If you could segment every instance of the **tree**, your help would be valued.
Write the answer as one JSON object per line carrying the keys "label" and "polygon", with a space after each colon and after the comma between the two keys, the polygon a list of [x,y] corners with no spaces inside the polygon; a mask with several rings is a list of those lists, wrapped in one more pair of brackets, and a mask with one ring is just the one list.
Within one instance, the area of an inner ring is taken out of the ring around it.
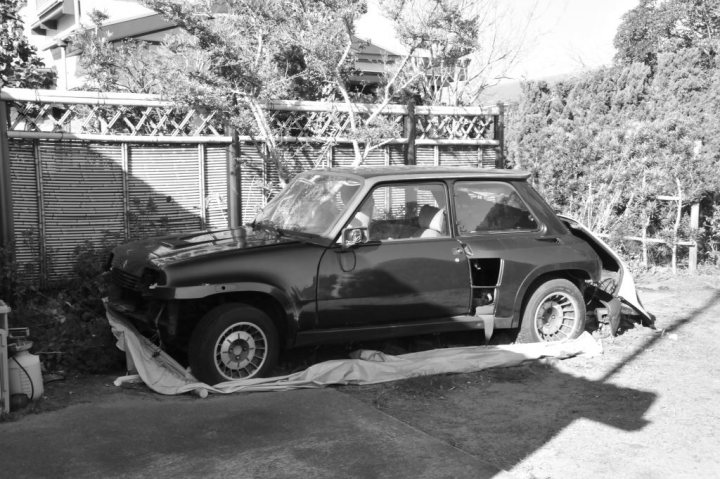
{"label": "tree", "polygon": [[161,93],[163,81],[167,77],[164,71],[168,52],[162,45],[153,45],[146,42],[130,39],[110,43],[107,35],[102,30],[103,23],[109,16],[95,9],[90,15],[93,25],[83,27],[70,38],[72,48],[80,51],[79,66],[85,80],[83,88],[88,90],[145,93]]}
{"label": "tree", "polygon": [[[673,245],[678,239],[676,204],[657,200],[660,196],[677,194],[679,189],[684,203],[699,202],[707,206],[708,216],[720,189],[720,179],[715,172],[720,168],[720,126],[715,118],[720,107],[720,76],[715,60],[699,48],[687,48],[674,52],[659,53],[654,66],[636,63],[599,70],[565,82],[552,85],[543,82],[526,84],[519,109],[510,113],[509,157],[517,166],[530,170],[535,184],[555,207],[580,219],[596,231],[624,236],[646,233],[663,237]],[[716,232],[708,231],[705,237],[716,238]],[[685,230],[687,240],[691,233]]]}
{"label": "tree", "polygon": [[[282,183],[285,179],[282,155],[277,146],[277,135],[266,118],[261,102],[275,99],[332,100],[341,99],[348,105],[350,130],[355,154],[355,165],[362,163],[370,152],[398,135],[398,125],[384,118],[381,113],[390,102],[407,98],[411,86],[419,92],[437,93],[440,83],[447,84],[447,74],[462,59],[477,49],[480,12],[469,0],[430,0],[415,4],[399,2],[387,7],[406,21],[398,24],[410,29],[409,12],[415,6],[428,7],[421,23],[404,33],[405,38],[418,37],[405,57],[397,63],[373,101],[379,105],[371,113],[359,112],[352,104],[359,96],[351,87],[350,77],[354,70],[355,61],[353,48],[355,19],[366,11],[365,0],[246,0],[216,1],[144,0],[145,4],[179,27],[181,31],[165,42],[163,52],[152,66],[138,60],[143,58],[133,42],[111,44],[97,34],[100,22],[83,32],[78,41],[86,57],[82,62],[95,88],[154,90],[185,106],[215,110],[241,134],[262,138],[270,149],[261,151],[266,160],[277,165]],[[420,49],[430,51],[435,59],[420,69],[413,65],[413,52]]]}
{"label": "tree", "polygon": [[[346,24],[351,24],[364,7],[361,1],[317,0],[298,2],[287,0],[240,0],[225,2],[147,0],[146,4],[180,27],[183,32],[169,40],[167,47],[179,60],[173,75],[191,89],[190,95],[201,94],[205,99],[212,90],[212,96],[226,100],[249,98],[258,100],[277,99],[312,99],[327,95],[329,85],[352,68],[352,58],[345,54],[347,42]],[[224,9],[210,3],[225,4]]]}
{"label": "tree", "polygon": [[282,170],[272,130],[259,103],[271,99],[312,99],[325,98],[340,90],[348,100],[345,82],[354,65],[350,44],[355,18],[365,10],[365,2],[360,0],[308,0],[301,2],[290,0],[238,0],[226,2],[147,0],[146,4],[180,27],[183,32],[168,41],[167,46],[173,57],[169,72],[174,81],[165,84],[167,95],[183,104],[213,109],[222,113],[227,122],[243,133],[263,137],[270,148],[267,160],[278,164],[282,180]]}
{"label": "tree", "polygon": [[1,0],[0,5],[0,89],[4,86],[34,88],[48,88],[54,83],[55,73],[46,69],[44,63],[38,58],[36,49],[28,41],[24,34],[23,25],[18,13],[19,7],[18,0]]}
{"label": "tree", "polygon": [[393,20],[398,37],[407,49],[407,54],[395,69],[400,72],[397,80],[387,86],[395,89],[396,95],[407,94],[406,90],[426,104],[474,104],[484,89],[504,78],[507,72],[515,63],[523,48],[528,24],[534,12],[534,6],[522,24],[510,33],[503,33],[502,19],[511,15],[510,11],[495,0],[381,0],[381,5],[386,15]]}
{"label": "tree", "polygon": [[717,53],[717,42],[720,31],[720,0],[641,0],[639,5],[625,14],[614,39],[614,44],[617,50],[616,61],[625,64],[640,62],[650,65],[656,64],[658,54],[693,47],[698,48],[706,55],[713,55]]}

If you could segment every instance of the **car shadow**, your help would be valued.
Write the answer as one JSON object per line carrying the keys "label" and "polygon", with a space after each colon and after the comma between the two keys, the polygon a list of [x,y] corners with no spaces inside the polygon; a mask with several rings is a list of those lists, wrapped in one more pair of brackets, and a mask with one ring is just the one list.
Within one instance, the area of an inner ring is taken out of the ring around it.
{"label": "car shadow", "polygon": [[[516,367],[488,369],[471,373],[417,377],[386,384],[339,387],[341,391],[370,404],[388,414],[487,462],[506,470],[512,469],[530,455],[538,451],[578,421],[589,421],[627,432],[643,430],[650,422],[645,416],[658,398],[656,392],[615,384],[611,381],[622,369],[635,362],[663,337],[659,332],[647,336],[617,364],[598,379],[590,379],[565,372],[553,365],[558,361],[553,359],[527,362]],[[405,338],[379,342],[315,347],[295,352],[296,358],[286,358],[285,366],[308,360],[316,361],[346,357],[348,351],[359,346],[382,350],[389,354],[400,354],[439,347],[479,345],[485,343],[482,332],[462,332]],[[715,292],[708,300],[664,329],[666,333],[677,331],[692,322],[698,315],[720,304],[720,292]],[[602,438],[595,444],[578,444],[577,448],[596,448],[602,453]]]}

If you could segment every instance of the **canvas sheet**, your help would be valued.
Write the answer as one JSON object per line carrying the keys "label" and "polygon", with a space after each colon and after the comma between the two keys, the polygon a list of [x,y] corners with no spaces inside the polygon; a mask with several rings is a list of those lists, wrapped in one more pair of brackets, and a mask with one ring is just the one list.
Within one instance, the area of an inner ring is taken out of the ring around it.
{"label": "canvas sheet", "polygon": [[494,367],[507,367],[542,358],[564,358],[580,355],[596,355],[602,353],[602,346],[586,332],[577,339],[564,342],[462,347],[438,349],[395,356],[372,350],[355,351],[350,359],[333,360],[316,364],[303,371],[284,376],[228,381],[212,386],[197,381],[191,373],[137,331],[132,325],[108,311],[107,318],[117,340],[117,346],[127,354],[134,364],[137,375],[118,378],[115,383],[119,385],[126,381],[141,381],[154,391],[168,396],[192,392],[204,398],[208,392],[225,394],[240,392],[277,391],[304,388],[319,388],[331,385],[359,385],[380,383],[414,377],[448,373],[466,373]]}

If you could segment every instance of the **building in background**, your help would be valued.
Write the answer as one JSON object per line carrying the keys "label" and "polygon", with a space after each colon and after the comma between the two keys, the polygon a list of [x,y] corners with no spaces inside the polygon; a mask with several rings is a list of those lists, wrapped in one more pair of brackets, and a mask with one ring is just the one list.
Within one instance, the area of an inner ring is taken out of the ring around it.
{"label": "building in background", "polygon": [[[78,67],[79,50],[73,49],[70,40],[73,34],[84,26],[92,25],[90,14],[96,9],[108,15],[108,20],[103,23],[102,29],[110,41],[119,41],[132,38],[158,44],[167,36],[178,29],[176,25],[167,21],[158,13],[142,5],[136,0],[29,0],[22,13],[28,36],[47,66],[57,71],[57,90],[70,90],[80,88],[84,82]],[[351,79],[358,89],[364,89],[378,83],[386,69],[400,58],[401,54],[373,44],[367,40],[353,38],[353,47],[357,56],[356,67],[360,72]]]}

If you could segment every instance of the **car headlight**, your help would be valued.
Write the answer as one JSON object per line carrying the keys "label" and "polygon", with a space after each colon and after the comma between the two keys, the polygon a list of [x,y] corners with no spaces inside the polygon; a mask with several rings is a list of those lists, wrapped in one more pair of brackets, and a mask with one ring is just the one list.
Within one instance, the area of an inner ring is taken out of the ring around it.
{"label": "car headlight", "polygon": [[165,284],[166,280],[166,276],[164,272],[159,270],[149,269],[145,269],[142,275],[141,280],[141,285],[143,289],[147,289],[155,285],[161,285]]}

